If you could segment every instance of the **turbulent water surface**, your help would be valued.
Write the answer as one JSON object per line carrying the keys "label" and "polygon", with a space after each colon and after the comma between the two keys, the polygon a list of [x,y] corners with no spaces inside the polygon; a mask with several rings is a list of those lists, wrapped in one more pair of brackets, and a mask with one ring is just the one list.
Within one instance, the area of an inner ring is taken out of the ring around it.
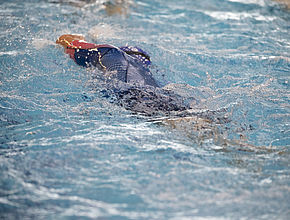
{"label": "turbulent water surface", "polygon": [[[181,219],[290,219],[289,130],[290,14],[284,7],[272,1],[264,0],[128,0],[119,8],[114,7],[115,2],[70,0],[0,0],[0,7],[0,219],[7,219]],[[184,100],[192,105],[195,111],[207,116],[173,121],[169,118],[161,120],[124,109],[103,93],[106,81],[101,71],[79,67],[63,53],[62,49],[54,44],[57,37],[66,33],[82,33],[91,42],[112,44],[117,46],[134,45],[141,47],[150,54],[152,62],[151,72],[160,84],[180,95]]]}

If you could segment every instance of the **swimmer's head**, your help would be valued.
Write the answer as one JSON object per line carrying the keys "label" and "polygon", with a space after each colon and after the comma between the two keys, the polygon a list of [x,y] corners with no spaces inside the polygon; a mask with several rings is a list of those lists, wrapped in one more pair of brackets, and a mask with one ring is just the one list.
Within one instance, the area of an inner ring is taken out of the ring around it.
{"label": "swimmer's head", "polygon": [[56,44],[58,44],[64,47],[66,47],[70,46],[73,41],[78,40],[85,40],[84,36],[83,35],[71,34],[66,34],[61,36],[56,40]]}

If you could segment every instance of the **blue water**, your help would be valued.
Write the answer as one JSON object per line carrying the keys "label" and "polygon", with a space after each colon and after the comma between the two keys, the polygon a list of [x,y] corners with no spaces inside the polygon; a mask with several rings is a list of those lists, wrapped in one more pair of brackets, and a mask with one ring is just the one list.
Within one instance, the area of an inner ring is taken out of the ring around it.
{"label": "blue water", "polygon": [[[103,5],[104,1],[52,0],[41,1],[33,0],[0,0],[0,207],[0,219],[186,219],[290,219],[289,122],[290,22],[290,12],[273,1],[265,0],[140,0],[130,1],[125,7],[126,14],[107,15]],[[119,45],[136,45],[144,49],[150,54],[153,64],[151,69],[154,76],[163,85],[171,83],[171,88],[189,100],[195,100],[197,110],[221,111],[230,119],[224,124],[207,124],[204,129],[197,130],[191,125],[180,124],[175,128],[165,123],[155,123],[154,119],[135,114],[113,103],[100,92],[104,87],[102,73],[97,70],[87,70],[78,66],[64,54],[62,49],[53,44],[57,37],[65,33],[82,33],[92,42]]]}

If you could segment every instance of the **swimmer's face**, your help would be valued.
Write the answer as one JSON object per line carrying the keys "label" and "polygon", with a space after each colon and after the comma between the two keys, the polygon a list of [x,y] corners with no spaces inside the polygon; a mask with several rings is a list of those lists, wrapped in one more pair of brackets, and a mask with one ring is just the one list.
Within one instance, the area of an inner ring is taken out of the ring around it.
{"label": "swimmer's face", "polygon": [[72,42],[76,40],[85,40],[84,36],[80,35],[78,35],[66,34],[61,36],[56,40],[56,44],[58,44],[64,47],[66,47],[70,45],[71,45]]}

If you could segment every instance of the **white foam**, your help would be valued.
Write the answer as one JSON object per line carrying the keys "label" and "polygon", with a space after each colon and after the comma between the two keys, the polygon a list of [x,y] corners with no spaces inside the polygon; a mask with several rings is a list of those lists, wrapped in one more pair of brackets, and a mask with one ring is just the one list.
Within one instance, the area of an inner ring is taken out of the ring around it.
{"label": "white foam", "polygon": [[104,23],[97,25],[91,28],[88,32],[88,34],[91,38],[96,40],[100,38],[118,38],[118,33],[116,33],[121,31],[117,28],[119,27],[112,26],[108,24]]}
{"label": "white foam", "polygon": [[265,6],[265,1],[263,0],[230,0],[228,1],[235,2],[239,2],[245,4],[256,4],[261,6]]}
{"label": "white foam", "polygon": [[0,50],[0,56],[7,55],[15,56],[19,54],[21,52],[17,51],[13,50],[14,51],[3,51],[1,52]]}
{"label": "white foam", "polygon": [[55,45],[55,42],[50,40],[44,39],[33,39],[31,43],[34,48],[38,50],[39,50],[49,45]]}
{"label": "white foam", "polygon": [[210,16],[219,20],[239,20],[247,18],[252,18],[259,21],[272,21],[276,19],[275,17],[271,16],[264,16],[258,13],[236,12],[215,11],[204,11],[204,13]]}

